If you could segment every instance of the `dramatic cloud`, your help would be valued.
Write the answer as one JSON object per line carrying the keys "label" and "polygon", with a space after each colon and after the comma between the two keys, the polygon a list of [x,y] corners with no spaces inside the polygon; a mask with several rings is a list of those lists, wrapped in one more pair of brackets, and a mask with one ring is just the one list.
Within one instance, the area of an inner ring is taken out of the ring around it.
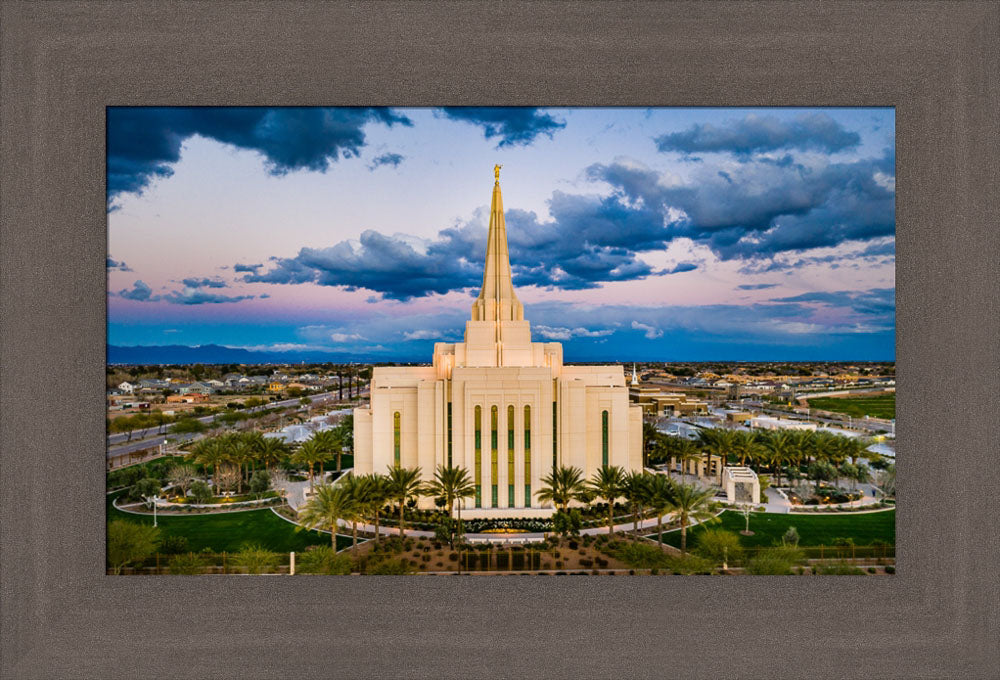
{"label": "dramatic cloud", "polygon": [[725,125],[697,124],[685,131],[667,134],[654,138],[660,152],[677,151],[688,154],[699,152],[727,152],[740,155],[789,149],[835,152],[856,147],[860,142],[860,134],[847,130],[825,113],[811,113],[802,115],[790,121],[782,121],[772,116],[748,115],[742,120],[728,121]]}
{"label": "dramatic cloud", "polygon": [[644,334],[647,339],[655,339],[663,336],[663,331],[656,327],[635,321],[631,323],[631,329],[644,331]]}
{"label": "dramatic cloud", "polygon": [[119,292],[119,296],[126,299],[138,301],[146,301],[151,298],[152,292],[151,288],[141,280],[135,280],[132,290],[124,289]]}
{"label": "dramatic cloud", "polygon": [[[250,295],[228,296],[206,292],[199,287],[187,286],[179,291],[171,291],[162,295],[153,295],[150,287],[141,280],[136,280],[132,288],[119,291],[118,296],[125,299],[144,302],[165,302],[173,304],[188,305],[234,302],[251,299],[256,296]],[[211,280],[203,279],[198,282]]]}
{"label": "dramatic cloud", "polygon": [[126,263],[122,261],[117,261],[111,258],[112,257],[107,257],[106,264],[107,269],[119,270],[120,271],[130,272],[133,270],[128,267]]}
{"label": "dramatic cloud", "polygon": [[201,288],[205,287],[210,288],[224,288],[228,285],[225,281],[218,279],[204,278],[186,278],[182,280],[182,284],[186,287],[191,288]]}
{"label": "dramatic cloud", "polygon": [[255,272],[263,266],[263,264],[244,264],[238,263],[233,266],[235,272],[239,273],[244,272]]}
{"label": "dramatic cloud", "polygon": [[303,169],[322,172],[339,159],[358,156],[366,138],[363,128],[370,123],[412,125],[407,117],[385,108],[290,108],[236,107],[230,108],[196,107],[110,107],[107,114],[107,183],[109,200],[120,193],[141,192],[154,178],[170,176],[173,171],[171,166],[179,160],[182,143],[187,138],[197,135],[262,154],[269,173],[276,175]]}
{"label": "dramatic cloud", "polygon": [[665,242],[683,236],[708,246],[722,259],[759,259],[772,257],[777,253],[837,245],[848,240],[867,240],[895,234],[895,194],[885,183],[876,181],[876,173],[894,173],[895,154],[888,151],[882,157],[845,163],[820,164],[809,167],[796,163],[781,165],[753,160],[730,168],[725,179],[709,166],[701,167],[685,183],[670,182],[655,171],[639,164],[622,162],[592,165],[587,172],[592,179],[603,181],[613,187],[613,195],[601,201],[608,207],[613,206],[623,222],[631,226],[639,247],[651,241]]}
{"label": "dramatic cloud", "polygon": [[387,165],[395,168],[399,166],[404,159],[403,155],[396,153],[385,153],[374,158],[369,165],[368,168],[373,171],[379,167]]}
{"label": "dramatic cloud", "polygon": [[565,121],[557,121],[554,117],[535,108],[523,107],[446,107],[441,110],[449,118],[474,124],[482,128],[486,139],[491,140],[498,137],[498,148],[530,145],[540,134],[551,138],[556,131],[566,126]]}
{"label": "dramatic cloud", "polygon": [[813,303],[817,303],[830,307],[836,307],[848,309],[857,314],[875,316],[884,319],[895,314],[895,291],[892,287],[865,291],[824,291],[805,293],[789,297],[775,298],[772,302]]}

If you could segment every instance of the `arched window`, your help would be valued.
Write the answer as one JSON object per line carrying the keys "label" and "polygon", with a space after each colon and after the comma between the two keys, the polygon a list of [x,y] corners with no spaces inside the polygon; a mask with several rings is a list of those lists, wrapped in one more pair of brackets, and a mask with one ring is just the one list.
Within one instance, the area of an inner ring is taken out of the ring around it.
{"label": "arched window", "polygon": [[495,405],[491,407],[491,501],[494,508],[498,507],[498,409]]}
{"label": "arched window", "polygon": [[401,419],[400,412],[396,411],[393,416],[393,431],[394,453],[394,467],[398,469],[401,464]]}
{"label": "arched window", "polygon": [[476,405],[474,412],[475,450],[475,507],[480,508],[482,504],[482,443],[481,420],[481,406]]}
{"label": "arched window", "polygon": [[607,410],[602,411],[602,466],[608,466],[609,462],[609,415]]}
{"label": "arched window", "polygon": [[515,502],[514,481],[515,473],[514,450],[514,416],[515,410],[513,405],[509,405],[507,411],[507,446],[508,450],[507,463],[508,499],[508,507],[515,507]]}
{"label": "arched window", "polygon": [[531,487],[531,409],[529,405],[524,405],[524,477],[525,491],[524,504],[526,508],[532,506]]}

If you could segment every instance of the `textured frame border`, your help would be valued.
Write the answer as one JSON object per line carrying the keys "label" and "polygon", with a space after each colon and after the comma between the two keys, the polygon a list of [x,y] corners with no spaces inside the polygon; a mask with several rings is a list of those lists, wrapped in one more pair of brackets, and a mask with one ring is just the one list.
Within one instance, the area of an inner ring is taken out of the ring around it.
{"label": "textured frame border", "polygon": [[[0,334],[2,469],[1,676],[7,678],[524,677],[531,674],[553,677],[995,677],[1000,666],[997,527],[995,395],[1000,393],[997,286],[998,97],[1000,6],[996,2],[930,3],[390,3],[368,5],[262,1],[197,3],[3,2],[0,12],[2,149],[2,324]],[[489,578],[105,578],[103,488],[105,299],[104,106],[141,104],[638,105],[895,105],[897,134],[897,308],[900,450],[899,570],[895,578]]]}

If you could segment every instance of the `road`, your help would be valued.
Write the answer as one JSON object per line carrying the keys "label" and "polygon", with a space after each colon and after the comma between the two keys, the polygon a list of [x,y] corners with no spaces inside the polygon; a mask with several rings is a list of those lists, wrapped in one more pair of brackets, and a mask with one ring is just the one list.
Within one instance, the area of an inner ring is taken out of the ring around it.
{"label": "road", "polygon": [[[165,428],[168,432],[170,425],[165,425],[133,431],[130,438],[129,433],[110,434],[107,438],[108,446],[124,443],[134,444],[139,443],[146,444],[138,448],[145,448],[149,443],[141,441],[145,438],[164,434]],[[299,398],[292,398],[245,409],[243,412],[259,412],[267,409],[291,406],[299,403]],[[306,395],[312,403],[329,401],[335,398],[333,391],[315,395]],[[220,413],[197,418],[198,421],[208,424],[212,422]],[[367,389],[360,394],[367,394]]]}

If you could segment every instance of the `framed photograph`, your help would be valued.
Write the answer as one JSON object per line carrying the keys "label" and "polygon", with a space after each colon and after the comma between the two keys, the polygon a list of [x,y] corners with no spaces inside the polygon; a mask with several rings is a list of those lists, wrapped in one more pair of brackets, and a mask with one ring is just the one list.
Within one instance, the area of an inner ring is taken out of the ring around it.
{"label": "framed photograph", "polygon": [[991,456],[997,444],[985,406],[996,385],[995,235],[989,227],[996,175],[997,5],[838,5],[714,4],[179,4],[4,4],[3,17],[2,565],[2,677],[509,677],[538,672],[559,677],[810,677],[814,676],[989,677],[998,659]]}

